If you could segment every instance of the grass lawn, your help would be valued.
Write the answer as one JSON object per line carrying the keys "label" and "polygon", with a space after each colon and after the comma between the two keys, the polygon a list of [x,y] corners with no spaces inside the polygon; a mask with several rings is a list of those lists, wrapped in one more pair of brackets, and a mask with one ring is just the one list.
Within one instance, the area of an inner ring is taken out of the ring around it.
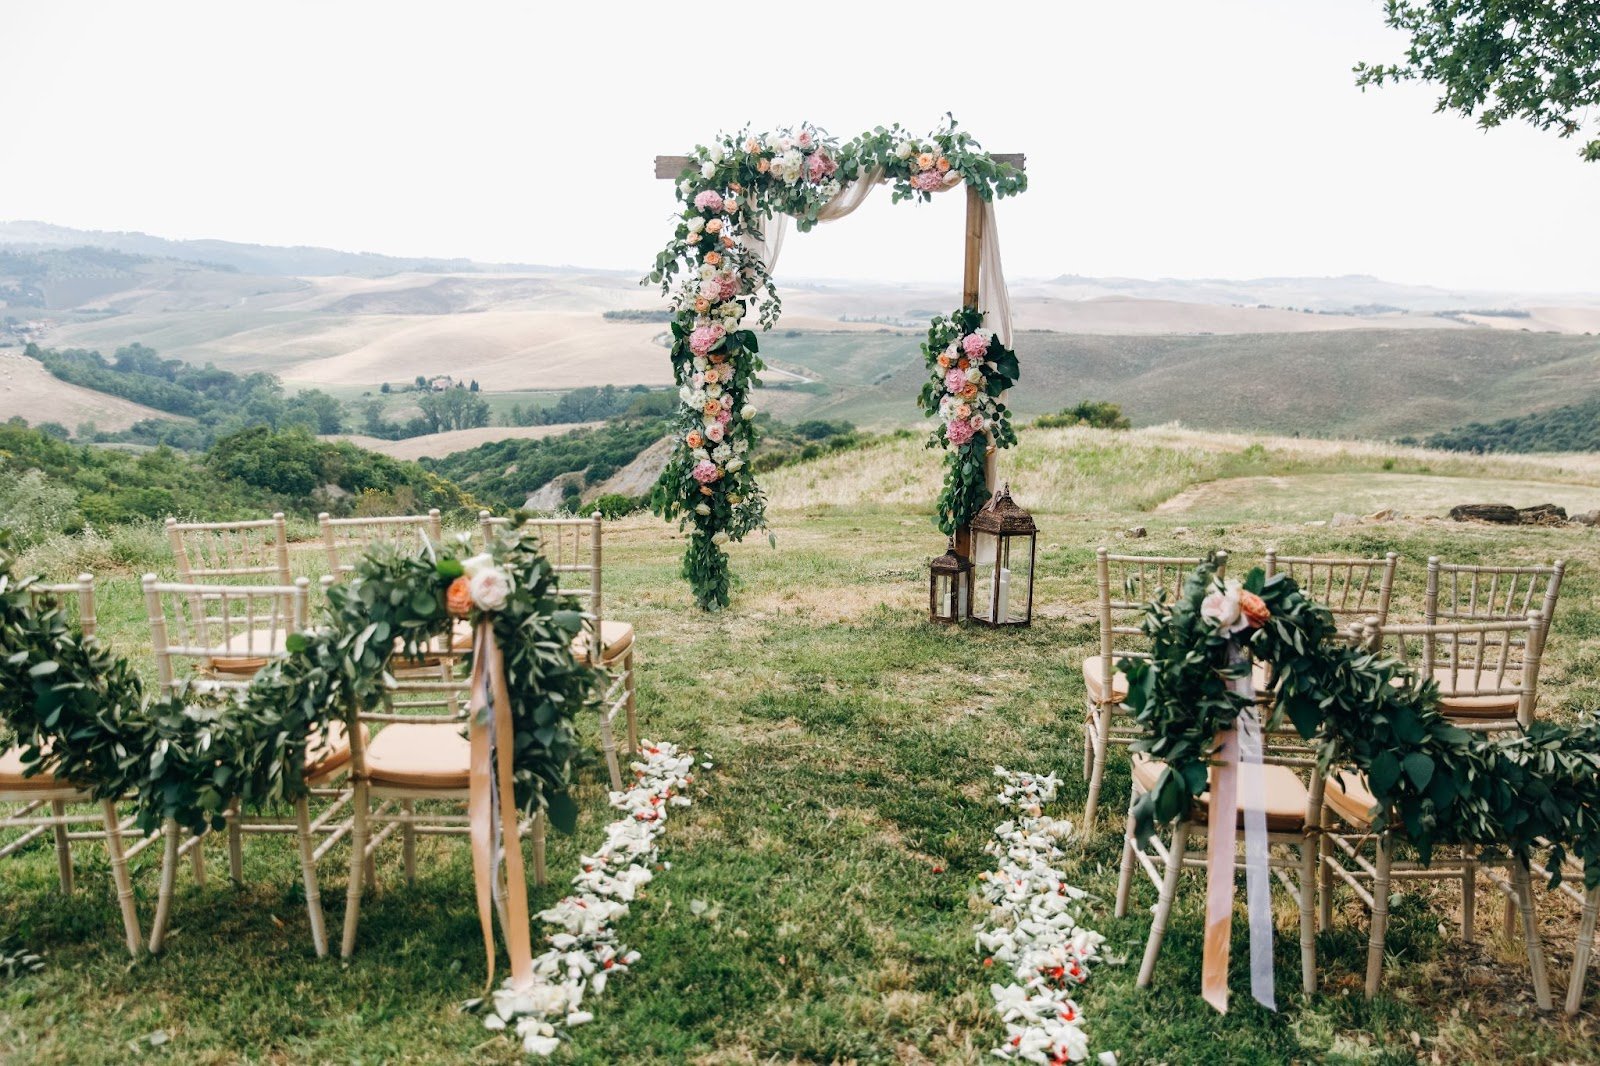
{"label": "grass lawn", "polygon": [[[1419,611],[1426,558],[1570,561],[1543,679],[1540,712],[1565,719],[1600,710],[1600,539],[1592,529],[1499,529],[1420,520],[1319,528],[1231,497],[1167,513],[1150,509],[1197,483],[1228,475],[1268,476],[1381,469],[1382,455],[1300,454],[1290,442],[1270,443],[1243,459],[1222,442],[1073,433],[1025,435],[1023,452],[1005,459],[1025,505],[1041,499],[1039,618],[1030,630],[937,629],[925,623],[926,560],[944,547],[920,509],[937,463],[913,441],[772,474],[777,551],[755,542],[734,550],[743,585],[728,613],[695,613],[675,572],[683,541],[648,516],[618,522],[606,535],[607,613],[638,626],[643,732],[688,745],[716,764],[662,838],[671,864],[618,928],[644,959],[594,1003],[595,1021],[574,1031],[556,1061],[593,1063],[982,1062],[1002,1034],[971,934],[975,878],[993,862],[982,850],[1002,812],[990,799],[992,767],[1056,771],[1065,781],[1055,812],[1073,818],[1083,805],[1081,659],[1095,650],[1092,553],[1101,542],[1158,554],[1228,548],[1238,565],[1273,546],[1290,553],[1403,553],[1396,616]],[[210,885],[198,890],[183,870],[167,954],[128,964],[98,844],[79,845],[80,894],[61,899],[50,849],[40,846],[0,866],[0,927],[48,958],[44,973],[0,984],[0,1057],[9,1062],[514,1062],[519,1048],[457,1010],[484,982],[465,843],[423,837],[416,885],[404,885],[397,844],[379,857],[379,885],[365,903],[357,954],[348,964],[313,958],[290,837],[247,839],[244,888],[227,885],[224,849],[213,842]],[[1100,825],[1065,865],[1092,897],[1089,921],[1127,965],[1101,965],[1079,996],[1094,1051],[1116,1050],[1122,1063],[1595,1061],[1597,990],[1577,1019],[1535,1015],[1521,944],[1500,939],[1498,898],[1480,909],[1479,945],[1464,949],[1452,930],[1457,900],[1450,891],[1412,890],[1393,913],[1384,994],[1370,1005],[1360,996],[1367,918],[1347,892],[1318,947],[1324,989],[1308,1002],[1298,992],[1297,918],[1287,896],[1277,906],[1280,1014],[1267,1014],[1248,1001],[1243,915],[1235,924],[1233,1013],[1220,1017],[1198,998],[1201,877],[1186,875],[1152,991],[1133,987],[1154,891],[1142,883],[1130,918],[1111,916],[1128,765],[1113,754]],[[578,836],[552,840],[553,886],[535,891],[535,906],[552,902],[607,818],[597,762],[584,769]],[[103,632],[127,653],[146,658],[134,560],[102,579]],[[1576,920],[1562,896],[1539,893],[1556,997],[1564,991]],[[331,925],[338,926],[348,851],[337,847],[320,870]],[[135,879],[141,916],[148,924],[157,874],[148,852]],[[1442,473],[1505,478],[1528,476],[1523,466],[1481,461]],[[1308,499],[1305,520],[1348,509],[1340,500]],[[1150,531],[1141,541],[1114,541],[1115,531],[1138,522]],[[82,558],[37,553],[65,575]],[[1434,460],[1396,451],[1401,474]],[[294,556],[312,574],[321,558],[308,549]]]}

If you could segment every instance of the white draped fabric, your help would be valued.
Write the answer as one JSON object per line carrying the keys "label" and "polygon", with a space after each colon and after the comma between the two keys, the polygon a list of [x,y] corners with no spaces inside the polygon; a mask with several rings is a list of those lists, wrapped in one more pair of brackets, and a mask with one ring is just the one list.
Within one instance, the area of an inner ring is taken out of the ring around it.
{"label": "white draped fabric", "polygon": [[[982,237],[980,246],[979,309],[985,313],[986,323],[1008,349],[1012,346],[1012,321],[1009,297],[1004,277],[993,200],[982,204]],[[852,214],[863,205],[874,188],[884,181],[883,168],[875,167],[844,187],[824,205],[817,215],[820,222],[832,222]],[[790,222],[789,215],[777,214],[766,222],[764,234],[759,238],[748,232],[742,237],[744,245],[760,257],[769,275],[775,270]]]}

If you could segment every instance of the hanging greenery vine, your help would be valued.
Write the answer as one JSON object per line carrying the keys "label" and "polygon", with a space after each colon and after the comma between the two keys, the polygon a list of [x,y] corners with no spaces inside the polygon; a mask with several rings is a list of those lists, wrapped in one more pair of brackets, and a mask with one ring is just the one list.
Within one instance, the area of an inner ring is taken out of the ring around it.
{"label": "hanging greenery vine", "polygon": [[1600,725],[1535,724],[1524,734],[1502,741],[1454,726],[1440,709],[1437,684],[1418,677],[1403,663],[1340,640],[1331,612],[1310,600],[1286,574],[1267,580],[1257,568],[1240,587],[1219,581],[1213,565],[1196,568],[1173,604],[1149,604],[1141,628],[1152,640],[1152,658],[1118,661],[1129,682],[1128,704],[1147,734],[1133,746],[1167,763],[1156,783],[1135,805],[1135,829],[1147,841],[1158,825],[1180,816],[1205,791],[1217,733],[1233,725],[1245,699],[1227,689],[1227,680],[1250,667],[1225,665],[1227,635],[1207,607],[1207,597],[1254,594],[1267,614],[1246,642],[1252,658],[1269,663],[1275,681],[1273,719],[1287,718],[1303,738],[1316,741],[1325,771],[1364,774],[1378,807],[1376,826],[1400,829],[1425,863],[1440,845],[1501,850],[1526,861],[1545,843],[1551,848],[1547,869],[1554,883],[1568,854],[1582,861],[1588,887],[1600,886]]}
{"label": "hanging greenery vine", "polygon": [[[567,794],[571,761],[577,747],[574,718],[598,693],[602,675],[574,659],[569,645],[583,623],[577,602],[557,589],[556,576],[531,535],[501,540],[486,554],[466,559],[450,544],[408,555],[379,550],[362,560],[349,581],[331,586],[319,628],[289,636],[288,657],[266,667],[239,696],[198,699],[188,692],[150,700],[129,664],[92,638],[84,638],[58,604],[32,605],[29,580],[15,577],[12,557],[0,540],[0,712],[25,749],[24,763],[91,789],[97,798],[133,797],[142,829],[154,830],[168,817],[193,831],[223,827],[224,813],[235,799],[254,810],[303,797],[306,746],[356,706],[374,707],[391,681],[390,667],[451,631],[454,616],[476,621],[487,602],[503,655],[514,720],[514,769],[517,803],[530,814],[544,807],[557,828],[572,829],[577,809]],[[467,595],[467,586],[492,571],[490,599]]]}
{"label": "hanging greenery vine", "polygon": [[682,570],[701,609],[714,610],[728,605],[732,582],[725,545],[765,526],[765,498],[749,461],[759,437],[749,396],[763,367],[755,331],[743,326],[752,311],[763,330],[777,322],[782,303],[756,247],[775,213],[791,215],[802,232],[814,227],[825,204],[850,182],[879,171],[892,188],[892,200],[930,200],[934,192],[968,183],[985,201],[1023,192],[1026,175],[992,158],[948,115],[944,126],[928,135],[915,138],[898,126],[879,128],[843,144],[810,124],[761,135],[746,129],[696,148],[676,187],[683,209],[673,234],[645,282],[660,284],[673,303],[671,356],[681,403],[672,425],[677,445],[652,494],[652,509],[691,532]]}

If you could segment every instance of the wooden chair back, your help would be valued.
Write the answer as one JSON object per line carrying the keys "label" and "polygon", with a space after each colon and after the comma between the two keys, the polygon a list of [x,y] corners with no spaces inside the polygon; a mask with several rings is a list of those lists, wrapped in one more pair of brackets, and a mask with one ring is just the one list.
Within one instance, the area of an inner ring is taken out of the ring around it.
{"label": "wooden chair back", "polygon": [[358,557],[376,545],[386,544],[405,552],[412,551],[423,543],[438,544],[444,539],[440,509],[433,508],[424,515],[336,518],[323,511],[318,518],[329,573],[341,580],[353,571]]}
{"label": "wooden chair back", "polygon": [[166,530],[181,582],[205,584],[237,581],[291,585],[293,578],[290,568],[285,515],[280,512],[267,519],[237,522],[181,523],[171,516],[166,519]]}
{"label": "wooden chair back", "polygon": [[[1140,622],[1147,604],[1162,594],[1169,603],[1176,598],[1192,570],[1208,561],[1207,557],[1169,557],[1114,554],[1102,546],[1096,553],[1101,666],[1104,672],[1104,693],[1112,693],[1117,660],[1124,658],[1149,658]],[[1216,558],[1218,576],[1226,575],[1227,552],[1217,552]]]}
{"label": "wooden chair back", "polygon": [[364,781],[368,776],[366,748],[370,741],[369,730],[391,724],[436,725],[456,724],[465,727],[469,717],[470,681],[465,677],[434,676],[430,677],[400,677],[385,688],[380,702],[374,707],[352,707],[346,715],[347,732],[351,743],[351,774]]}
{"label": "wooden chair back", "polygon": [[207,689],[246,688],[251,677],[269,662],[285,657],[287,635],[307,628],[309,579],[301,577],[290,586],[270,585],[197,584],[160,581],[154,573],[145,575],[142,583],[161,693],[168,696],[182,680],[176,662],[192,659]]}
{"label": "wooden chair back", "polygon": [[1505,566],[1444,563],[1439,557],[1429,557],[1427,565],[1427,582],[1424,605],[1424,621],[1429,624],[1519,620],[1538,610],[1547,636],[1565,571],[1565,562],[1559,559],[1548,565]]}
{"label": "wooden chair back", "polygon": [[1269,578],[1282,574],[1290,577],[1307,597],[1328,608],[1342,628],[1346,624],[1376,617],[1380,626],[1387,622],[1399,558],[1397,553],[1389,552],[1382,558],[1331,558],[1282,555],[1271,549],[1265,555],[1264,573]]}
{"label": "wooden chair back", "polygon": [[58,604],[71,610],[76,609],[78,627],[85,637],[94,637],[97,626],[95,599],[95,580],[91,572],[80,573],[74,582],[57,584],[35,583],[28,587],[32,605],[38,610],[48,603]]}
{"label": "wooden chair back", "polygon": [[[533,531],[540,541],[541,549],[556,574],[562,592],[576,597],[584,607],[587,616],[585,624],[598,639],[603,607],[602,563],[603,559],[603,526],[601,514],[597,511],[588,517],[558,518],[535,518],[524,521],[522,529]],[[483,544],[486,551],[497,536],[511,528],[510,518],[492,516],[486,509],[479,514]]]}
{"label": "wooden chair back", "polygon": [[[1546,621],[1536,608],[1519,619],[1489,621],[1380,625],[1370,617],[1364,627],[1367,648],[1395,653],[1419,679],[1436,681],[1442,698],[1515,698],[1515,724],[1527,728],[1534,719]],[[1477,721],[1451,716],[1458,726],[1485,730],[1506,728],[1512,723],[1506,718],[1489,716]]]}

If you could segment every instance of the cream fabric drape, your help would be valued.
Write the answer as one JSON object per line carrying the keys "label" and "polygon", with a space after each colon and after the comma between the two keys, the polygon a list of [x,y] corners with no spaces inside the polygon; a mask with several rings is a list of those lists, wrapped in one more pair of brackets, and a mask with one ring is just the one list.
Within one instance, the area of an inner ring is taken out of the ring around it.
{"label": "cream fabric drape", "polygon": [[[985,314],[986,323],[1008,349],[1012,346],[1012,320],[1009,296],[1004,276],[993,200],[982,205],[982,237],[980,246],[979,307]],[[882,167],[874,167],[840,190],[818,213],[818,222],[831,222],[844,218],[858,210],[884,178]],[[775,270],[790,223],[789,215],[777,214],[766,222],[764,234],[759,238],[747,232],[742,238],[744,244],[762,259],[769,275]]]}

